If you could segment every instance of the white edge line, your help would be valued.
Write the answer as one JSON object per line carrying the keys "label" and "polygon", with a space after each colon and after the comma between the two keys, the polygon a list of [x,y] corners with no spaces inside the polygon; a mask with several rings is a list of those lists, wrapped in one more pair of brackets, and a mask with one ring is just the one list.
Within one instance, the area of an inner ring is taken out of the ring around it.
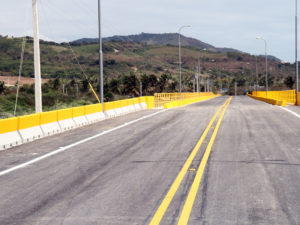
{"label": "white edge line", "polygon": [[292,114],[297,117],[300,118],[300,115],[293,111],[281,106],[279,106],[280,108],[291,113]]}
{"label": "white edge line", "polygon": [[149,115],[144,116],[140,118],[123,124],[114,128],[107,130],[95,135],[84,139],[69,145],[62,147],[44,155],[36,158],[27,162],[11,168],[0,172],[0,177],[7,174],[17,170],[33,164],[47,158],[65,151],[71,148],[87,142],[94,139],[104,135],[120,129],[128,126],[138,122],[145,119],[152,117],[163,112],[167,111],[166,109]]}

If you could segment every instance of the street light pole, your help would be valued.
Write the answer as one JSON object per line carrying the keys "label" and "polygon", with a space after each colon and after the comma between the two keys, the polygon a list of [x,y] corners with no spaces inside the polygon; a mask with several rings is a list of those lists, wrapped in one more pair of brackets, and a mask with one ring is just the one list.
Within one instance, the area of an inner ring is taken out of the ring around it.
{"label": "street light pole", "polygon": [[267,97],[268,95],[268,64],[267,49],[267,41],[264,39],[260,37],[257,37],[257,40],[263,40],[265,44],[265,56],[266,64],[265,62],[266,70],[265,68],[266,72],[266,76],[265,78],[266,80],[266,87]]}
{"label": "street light pole", "polygon": [[199,68],[197,65],[196,71],[196,75],[195,73],[196,79],[197,94],[198,92],[199,94]]}
{"label": "street light pole", "polygon": [[256,64],[256,93],[258,90],[258,66],[257,57],[255,54]]}
{"label": "street light pole", "polygon": [[[206,51],[206,48],[200,50],[200,55],[198,59],[198,65],[199,75],[199,79],[200,81],[199,82],[201,83],[200,76],[201,78],[201,51]],[[200,93],[201,91],[201,87],[199,83],[200,89]],[[205,87],[205,84],[204,85]]]}
{"label": "street light pole", "polygon": [[102,111],[104,111],[104,101],[103,84],[103,59],[102,42],[101,24],[101,0],[98,0],[98,17],[99,35],[99,64],[100,82],[100,101],[102,105]]}
{"label": "street light pole", "polygon": [[38,15],[38,9],[37,0],[32,0],[33,15],[34,33],[34,61],[35,81],[35,112],[38,113],[42,112],[42,99],[41,80],[41,74],[40,55],[39,35]]}
{"label": "street light pole", "polygon": [[189,25],[183,25],[185,26],[181,26],[179,29],[178,34],[179,35],[178,38],[179,54],[179,85],[180,99],[182,95],[182,74],[181,63],[182,65],[181,58],[181,31],[182,29],[188,27],[192,27]]}
{"label": "street light pole", "polygon": [[299,74],[298,57],[298,0],[295,0],[295,18],[295,52],[296,74],[296,104],[298,104],[299,98],[298,100],[299,84]]}

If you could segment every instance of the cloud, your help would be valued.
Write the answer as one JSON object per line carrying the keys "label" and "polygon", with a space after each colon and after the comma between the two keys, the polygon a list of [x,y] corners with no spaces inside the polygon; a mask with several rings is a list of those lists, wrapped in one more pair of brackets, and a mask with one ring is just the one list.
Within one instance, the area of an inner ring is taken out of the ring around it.
{"label": "cloud", "polygon": [[[223,1],[217,0],[206,1],[202,0],[153,0],[149,1],[133,0],[102,0],[103,36],[134,34],[144,32],[160,33],[171,32],[176,32],[182,24],[191,24],[192,28],[184,30],[184,35],[190,36],[220,47],[231,47],[255,54],[263,54],[263,49],[261,44],[254,39],[258,33],[268,40],[269,52],[286,61],[294,61],[294,2],[278,0],[254,0],[250,1],[230,0]],[[72,40],[84,37],[96,37],[98,33],[97,0],[39,0],[40,33],[50,39],[58,41]],[[26,30],[32,29],[32,23],[31,0],[11,0],[2,2],[0,6],[0,26],[2,35],[23,35]]]}

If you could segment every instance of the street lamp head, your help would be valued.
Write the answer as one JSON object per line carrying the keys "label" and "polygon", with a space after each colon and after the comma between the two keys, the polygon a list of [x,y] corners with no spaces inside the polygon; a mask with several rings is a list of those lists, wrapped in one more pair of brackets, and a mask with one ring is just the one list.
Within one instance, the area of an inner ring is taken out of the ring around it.
{"label": "street lamp head", "polygon": [[184,25],[179,28],[179,34],[180,32],[183,28],[188,28],[192,26],[189,25]]}

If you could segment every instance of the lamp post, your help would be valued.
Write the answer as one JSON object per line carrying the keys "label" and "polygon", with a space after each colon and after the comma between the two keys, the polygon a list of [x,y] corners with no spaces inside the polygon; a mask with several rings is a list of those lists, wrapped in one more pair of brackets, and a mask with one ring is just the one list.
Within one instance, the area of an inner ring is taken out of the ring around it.
{"label": "lamp post", "polygon": [[38,15],[38,9],[37,0],[32,0],[33,15],[34,33],[34,61],[35,81],[35,112],[38,113],[42,112],[42,99],[41,80],[41,74],[40,55],[39,35]]}
{"label": "lamp post", "polygon": [[257,57],[255,54],[256,66],[256,93],[258,90],[258,66]]}
{"label": "lamp post", "polygon": [[178,34],[179,34],[178,38],[179,54],[179,82],[180,88],[179,86],[180,95],[180,99],[182,95],[182,76],[181,63],[182,65],[181,58],[181,31],[183,28],[192,27],[189,25],[183,25],[185,26],[181,26],[179,29]]}
{"label": "lamp post", "polygon": [[104,101],[103,84],[103,59],[102,42],[101,24],[101,0],[98,0],[98,17],[99,35],[99,65],[100,85],[100,101],[102,105],[102,111],[104,111]]}
{"label": "lamp post", "polygon": [[263,40],[265,44],[265,52],[266,66],[266,78],[265,76],[266,82],[266,87],[267,97],[268,95],[268,66],[267,51],[267,41],[261,37],[258,37],[255,39],[259,40]]}
{"label": "lamp post", "polygon": [[[200,50],[200,55],[198,59],[198,71],[199,77],[201,77],[201,51],[206,51],[206,48]],[[201,82],[199,78],[199,80],[200,84]]]}
{"label": "lamp post", "polygon": [[298,57],[298,0],[295,0],[295,52],[296,74],[296,104],[298,104],[299,98],[298,100],[299,84],[299,76]]}
{"label": "lamp post", "polygon": [[[249,71],[250,73],[251,79],[250,77],[249,86],[249,90],[250,92],[252,88],[251,88],[253,81],[253,76],[251,76],[252,74],[251,69],[249,69],[249,67],[250,63],[248,61],[246,64],[247,66],[246,67],[248,71],[247,72]],[[245,74],[247,78],[247,74],[245,70]]]}

